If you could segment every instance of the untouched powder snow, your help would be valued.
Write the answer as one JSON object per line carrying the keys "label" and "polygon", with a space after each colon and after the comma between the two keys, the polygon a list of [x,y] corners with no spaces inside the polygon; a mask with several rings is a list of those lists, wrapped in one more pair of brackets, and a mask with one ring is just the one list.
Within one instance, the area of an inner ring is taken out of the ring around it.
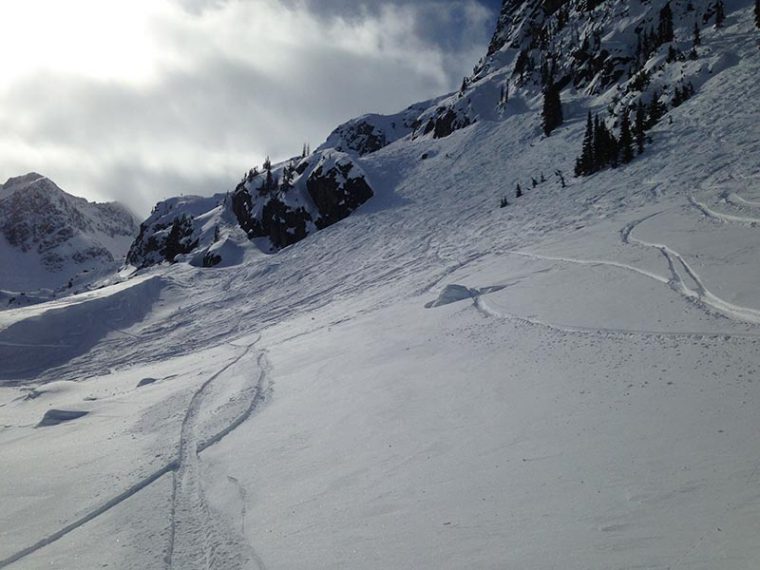
{"label": "untouched powder snow", "polygon": [[[731,12],[723,30],[704,30],[704,45],[730,44],[737,56],[654,128],[646,154],[625,167],[578,179],[570,177],[590,102],[579,95],[566,101],[566,123],[548,138],[540,136],[540,98],[522,100],[505,119],[479,122],[442,139],[401,139],[356,159],[373,184],[375,196],[348,218],[270,256],[248,256],[235,266],[202,269],[185,262],[154,267],[123,283],[58,301],[0,313],[0,499],[0,568],[334,569],[447,568],[746,570],[760,566],[760,240],[760,168],[757,35],[745,8]],[[42,427],[52,410],[83,414]],[[518,181],[526,195],[513,198]]]}

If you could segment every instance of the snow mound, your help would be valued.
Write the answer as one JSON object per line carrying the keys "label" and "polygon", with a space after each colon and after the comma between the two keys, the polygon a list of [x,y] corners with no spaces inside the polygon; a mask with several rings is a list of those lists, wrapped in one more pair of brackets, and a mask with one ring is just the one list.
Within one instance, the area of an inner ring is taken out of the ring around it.
{"label": "snow mound", "polygon": [[425,308],[433,308],[473,298],[477,295],[477,291],[461,285],[455,284],[450,284],[443,289],[436,300],[426,304]]}
{"label": "snow mound", "polygon": [[30,389],[24,398],[26,400],[33,400],[46,395],[57,396],[68,393],[75,389],[77,387],[77,383],[73,381],[55,381]]}
{"label": "snow mound", "polygon": [[46,412],[41,420],[36,427],[48,427],[57,425],[80,418],[88,414],[90,412],[84,411],[51,409]]}

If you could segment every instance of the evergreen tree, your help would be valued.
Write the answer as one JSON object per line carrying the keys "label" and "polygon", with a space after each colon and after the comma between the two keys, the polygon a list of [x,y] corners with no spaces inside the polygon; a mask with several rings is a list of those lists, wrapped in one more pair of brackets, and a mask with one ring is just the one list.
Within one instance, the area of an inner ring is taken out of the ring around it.
{"label": "evergreen tree", "polygon": [[724,4],[722,0],[718,0],[715,7],[715,24],[716,28],[721,28],[725,20],[725,9]]}
{"label": "evergreen tree", "polygon": [[760,29],[760,0],[755,0],[754,11],[755,23],[756,27]]}
{"label": "evergreen tree", "polygon": [[626,164],[632,161],[634,156],[633,151],[633,137],[632,137],[630,120],[627,108],[623,113],[621,124],[620,138],[619,142],[620,150],[620,157],[622,162]]}
{"label": "evergreen tree", "polygon": [[593,167],[591,172],[595,172],[602,169],[605,166],[607,159],[605,152],[606,148],[604,141],[603,127],[597,114],[594,118],[592,151],[593,155]]}
{"label": "evergreen tree", "polygon": [[284,193],[291,189],[293,187],[292,183],[294,175],[295,167],[291,164],[289,164],[284,167],[281,181],[280,182],[280,190]]}
{"label": "evergreen tree", "polygon": [[263,168],[266,174],[265,179],[262,185],[259,189],[260,194],[266,194],[275,190],[277,186],[271,171],[272,165],[269,157],[267,156],[265,161],[263,165]]}
{"label": "evergreen tree", "polygon": [[668,63],[672,63],[678,59],[678,54],[677,50],[672,46],[674,45],[670,45],[668,48],[668,52],[666,60]]}
{"label": "evergreen tree", "polygon": [[636,142],[639,154],[643,153],[644,148],[646,124],[646,115],[644,106],[641,100],[639,100],[636,107],[634,127],[634,132],[633,132]]}
{"label": "evergreen tree", "polygon": [[618,166],[619,162],[618,158],[620,153],[619,142],[612,132],[605,127],[605,142],[608,146],[608,165],[614,168]]}
{"label": "evergreen tree", "polygon": [[544,89],[543,112],[543,129],[546,136],[549,136],[553,130],[562,124],[563,120],[562,104],[560,97],[560,90],[554,82],[553,78],[549,77],[548,83]]}
{"label": "evergreen tree", "polygon": [[662,117],[665,114],[666,110],[660,102],[659,97],[657,90],[655,90],[652,97],[649,107],[649,116],[648,127],[654,126]]}
{"label": "evergreen tree", "polygon": [[[695,20],[693,31],[693,46],[696,47],[701,45],[701,38],[700,29],[698,24]],[[760,0],[756,1],[760,2]]]}
{"label": "evergreen tree", "polygon": [[650,41],[650,37],[648,33],[644,30],[641,45],[642,61],[646,61],[649,57],[652,51],[652,47]]}
{"label": "evergreen tree", "polygon": [[669,2],[660,10],[659,17],[658,36],[659,44],[661,44],[673,41],[674,37],[673,20],[673,14]]}
{"label": "evergreen tree", "polygon": [[516,193],[515,191],[516,198],[518,198],[522,197],[523,193],[521,187],[519,183],[517,183],[516,188]]}
{"label": "evergreen tree", "polygon": [[584,136],[581,156],[580,159],[580,170],[577,174],[587,175],[593,172],[595,168],[595,161],[593,153],[594,141],[594,131],[591,113],[589,110],[587,118],[586,130]]}
{"label": "evergreen tree", "polygon": [[674,108],[675,108],[681,105],[685,99],[684,94],[681,90],[677,85],[674,90],[674,96],[673,94],[672,104]]}

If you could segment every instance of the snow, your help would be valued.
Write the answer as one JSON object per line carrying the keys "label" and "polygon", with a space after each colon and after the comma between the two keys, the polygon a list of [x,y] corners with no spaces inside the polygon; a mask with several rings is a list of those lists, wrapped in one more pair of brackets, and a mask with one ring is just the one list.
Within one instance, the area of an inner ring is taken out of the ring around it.
{"label": "snow", "polygon": [[[94,567],[141,568],[531,568],[747,569],[759,566],[760,296],[758,281],[760,174],[756,126],[760,57],[747,23],[731,14],[725,30],[704,35],[705,50],[728,42],[738,56],[657,126],[645,154],[627,166],[578,180],[570,176],[585,124],[587,97],[568,95],[566,124],[547,139],[540,136],[539,100],[523,99],[524,108],[455,132],[445,139],[400,140],[355,160],[373,183],[374,197],[348,218],[270,256],[246,253],[230,266],[204,269],[183,262],[142,271],[130,279],[85,294],[0,313],[0,450],[0,568]],[[50,410],[88,412],[58,425],[35,428]],[[543,172],[547,181],[533,189],[529,181]],[[555,170],[566,172],[568,188],[562,188]],[[526,193],[513,200],[517,181]]]}

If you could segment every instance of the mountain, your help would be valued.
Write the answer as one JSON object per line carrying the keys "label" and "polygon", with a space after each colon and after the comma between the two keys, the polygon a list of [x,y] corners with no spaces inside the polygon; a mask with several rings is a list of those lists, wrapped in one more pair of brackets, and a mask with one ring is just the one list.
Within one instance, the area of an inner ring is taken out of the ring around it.
{"label": "mountain", "polygon": [[[163,201],[143,226],[134,261],[143,268],[121,283],[40,305],[0,313],[0,491],[1,567],[243,569],[510,568],[586,570],[590,568],[749,569],[760,565],[757,420],[760,407],[760,143],[760,54],[752,2],[603,1],[507,2],[489,50],[460,89],[389,118],[371,115],[346,122],[315,152],[250,173],[226,194]],[[644,146],[625,161],[624,111],[633,127],[643,98]],[[339,196],[334,215],[310,188]],[[359,192],[361,178],[373,192],[361,205],[346,193]],[[543,73],[539,53],[556,54]],[[700,41],[691,55],[695,22]]]}
{"label": "mountain", "polygon": [[226,195],[217,195],[210,198],[186,197],[171,199],[158,204],[148,219],[141,224],[139,232],[127,255],[127,263],[142,268],[166,261],[173,262],[182,259],[176,256],[186,256],[193,265],[207,267],[236,264],[242,260],[248,240],[252,240],[264,252],[271,253],[303,239],[309,234],[333,224],[346,217],[373,196],[374,192],[360,166],[347,154],[330,147],[274,166],[267,160],[261,173],[256,168],[249,170],[234,190]]}
{"label": "mountain", "polygon": [[[229,263],[237,263],[246,247],[240,230],[264,252],[272,253],[348,216],[376,193],[357,160],[396,142],[444,138],[475,123],[498,121],[529,111],[549,91],[555,94],[553,107],[540,114],[545,135],[562,123],[561,112],[561,93],[571,109],[594,114],[594,132],[578,138],[575,166],[567,170],[583,176],[633,159],[636,149],[640,154],[651,138],[647,134],[668,111],[684,103],[718,72],[736,63],[736,53],[719,44],[700,44],[700,30],[716,30],[716,3],[712,0],[637,1],[633,2],[584,0],[565,2],[533,2],[510,0],[503,3],[497,27],[486,54],[457,92],[413,105],[394,115],[369,114],[349,121],[336,128],[313,154],[298,157],[273,166],[267,162],[261,174],[256,167],[249,171],[238,186],[225,197],[171,200],[158,205],[128,252],[128,263],[141,268],[192,253],[193,264],[209,266],[223,263],[221,249],[228,248]],[[346,173],[355,171],[358,182],[347,184]],[[747,1],[730,3],[731,7],[750,6]]]}
{"label": "mountain", "polygon": [[133,215],[124,207],[117,203],[92,203],[64,192],[50,179],[36,173],[8,179],[0,188],[0,266],[11,269],[0,272],[0,289],[14,292],[5,294],[17,297],[19,292],[27,294],[40,289],[61,289],[90,280],[93,276],[115,269],[123,260],[130,242],[137,233],[137,225]]}

